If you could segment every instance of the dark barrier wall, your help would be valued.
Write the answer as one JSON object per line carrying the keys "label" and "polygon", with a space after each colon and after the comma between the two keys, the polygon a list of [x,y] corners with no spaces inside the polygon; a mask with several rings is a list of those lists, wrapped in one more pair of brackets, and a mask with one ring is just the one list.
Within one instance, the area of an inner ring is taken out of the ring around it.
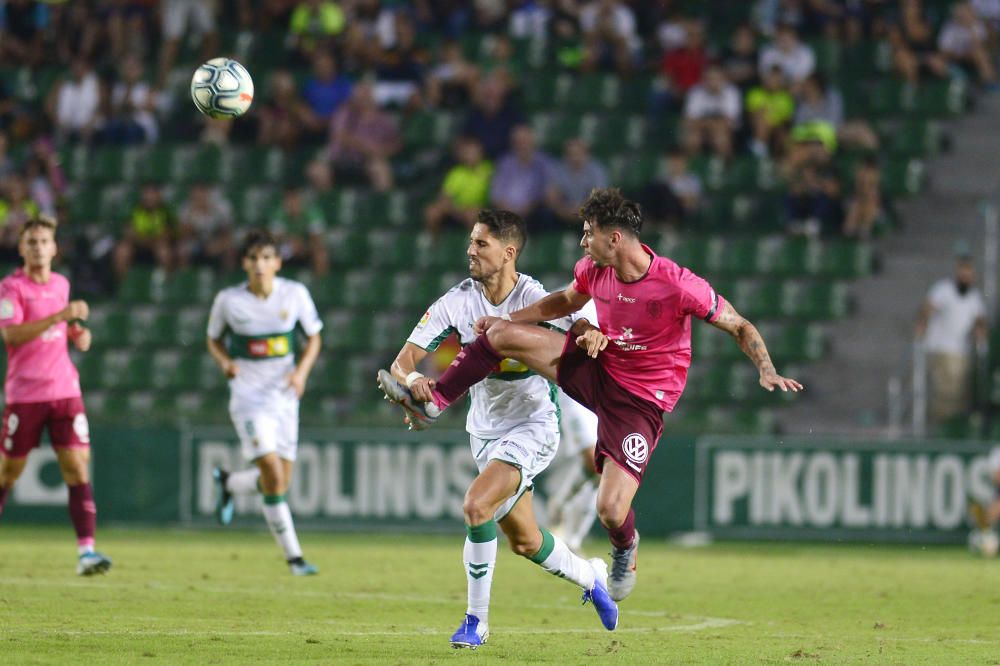
{"label": "dark barrier wall", "polygon": [[[635,504],[642,533],[650,536],[697,530],[728,538],[829,539],[880,541],[961,541],[965,539],[967,498],[985,500],[991,496],[986,444],[963,442],[899,442],[867,441],[668,437],[659,444]],[[464,432],[332,429],[303,431],[290,502],[300,524],[317,528],[450,530],[461,526],[462,497],[475,473],[467,438]],[[244,466],[232,429],[194,429],[188,431],[101,429],[93,431],[93,475],[101,522],[117,522],[210,525],[213,506],[212,468],[217,465],[235,468]],[[3,522],[66,522],[65,491],[50,447],[35,450],[3,516]],[[257,526],[257,497],[244,497],[237,502],[237,515],[255,516],[238,521]]]}

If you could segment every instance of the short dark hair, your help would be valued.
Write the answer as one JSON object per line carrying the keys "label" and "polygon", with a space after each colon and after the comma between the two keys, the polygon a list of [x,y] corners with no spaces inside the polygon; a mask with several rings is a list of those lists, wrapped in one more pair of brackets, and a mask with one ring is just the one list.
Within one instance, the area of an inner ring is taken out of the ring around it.
{"label": "short dark hair", "polygon": [[477,222],[486,226],[492,235],[503,242],[513,244],[520,254],[527,240],[526,226],[521,217],[510,211],[495,209],[483,209],[478,213]]}
{"label": "short dark hair", "polygon": [[57,221],[54,217],[44,214],[40,214],[24,222],[18,233],[19,240],[21,239],[31,231],[35,229],[48,229],[55,238],[58,225]]}
{"label": "short dark hair", "polygon": [[244,238],[241,249],[240,256],[244,258],[249,256],[253,251],[261,249],[265,247],[271,247],[277,251],[278,247],[278,242],[272,233],[265,229],[253,229],[248,232]]}
{"label": "short dark hair", "polygon": [[642,226],[642,212],[639,204],[624,197],[618,188],[597,188],[592,190],[589,196],[580,209],[580,216],[583,221],[588,221],[602,229],[616,228],[639,238]]}

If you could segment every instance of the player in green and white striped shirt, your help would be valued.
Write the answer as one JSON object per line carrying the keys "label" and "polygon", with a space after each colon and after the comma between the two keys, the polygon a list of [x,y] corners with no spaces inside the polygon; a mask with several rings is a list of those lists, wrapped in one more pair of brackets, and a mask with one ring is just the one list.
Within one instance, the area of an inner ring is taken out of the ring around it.
{"label": "player in green and white striped shirt", "polygon": [[[233,494],[263,494],[263,514],[294,575],[313,575],[318,569],[304,560],[286,498],[297,450],[299,400],[320,350],[322,324],[311,296],[304,284],[275,276],[282,266],[275,238],[268,231],[254,231],[247,234],[241,257],[249,280],[238,285],[224,289],[215,297],[208,324],[208,350],[229,379],[230,393],[229,412],[240,439],[244,458],[255,463],[255,468],[234,472],[214,469],[218,495],[217,512],[221,524],[229,524],[233,516]],[[307,336],[307,342],[296,363],[295,346],[297,327]]]}

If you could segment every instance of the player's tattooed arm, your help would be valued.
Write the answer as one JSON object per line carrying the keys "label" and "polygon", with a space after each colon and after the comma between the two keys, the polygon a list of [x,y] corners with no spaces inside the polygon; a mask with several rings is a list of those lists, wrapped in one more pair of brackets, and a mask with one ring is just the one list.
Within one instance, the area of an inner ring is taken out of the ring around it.
{"label": "player's tattooed arm", "polygon": [[760,375],[759,384],[768,391],[774,391],[777,387],[783,391],[800,391],[803,387],[798,381],[780,376],[777,372],[771,359],[764,341],[758,330],[751,322],[740,315],[728,301],[724,301],[723,309],[712,325],[727,332],[735,338],[737,343],[758,369]]}

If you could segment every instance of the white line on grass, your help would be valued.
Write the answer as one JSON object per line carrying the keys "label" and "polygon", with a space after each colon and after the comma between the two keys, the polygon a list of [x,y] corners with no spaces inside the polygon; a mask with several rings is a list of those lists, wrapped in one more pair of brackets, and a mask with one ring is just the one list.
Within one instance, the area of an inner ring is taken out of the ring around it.
{"label": "white line on grass", "polygon": [[[105,587],[139,589],[154,591],[181,591],[201,594],[210,593],[233,595],[271,596],[276,595],[296,597],[329,599],[336,598],[407,603],[438,604],[450,604],[461,603],[464,596],[451,598],[444,596],[398,595],[388,593],[331,591],[323,592],[282,587],[278,588],[252,588],[200,585],[194,583],[187,585],[164,584],[156,581],[138,582],[104,579],[94,581],[12,578],[0,578],[0,586],[5,584],[25,586],[70,587],[98,590]],[[659,617],[700,618],[703,616],[688,616],[662,611],[629,610],[627,614],[640,617]],[[569,604],[521,604],[521,607],[544,610],[562,610],[573,606]]]}

